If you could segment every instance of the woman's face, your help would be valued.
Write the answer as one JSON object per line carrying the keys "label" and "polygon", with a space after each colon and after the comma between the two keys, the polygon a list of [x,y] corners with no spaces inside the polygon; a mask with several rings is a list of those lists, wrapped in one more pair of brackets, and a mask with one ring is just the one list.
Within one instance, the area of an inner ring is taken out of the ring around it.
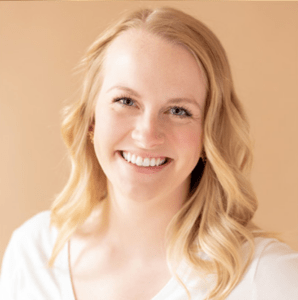
{"label": "woman's face", "polygon": [[99,162],[107,177],[109,186],[122,194],[137,199],[149,199],[165,196],[177,196],[189,189],[190,175],[197,163],[201,154],[203,138],[202,122],[206,91],[202,74],[193,56],[184,48],[142,30],[131,30],[122,34],[114,40],[108,49],[103,71],[103,82],[96,102],[94,141],[95,151]]}

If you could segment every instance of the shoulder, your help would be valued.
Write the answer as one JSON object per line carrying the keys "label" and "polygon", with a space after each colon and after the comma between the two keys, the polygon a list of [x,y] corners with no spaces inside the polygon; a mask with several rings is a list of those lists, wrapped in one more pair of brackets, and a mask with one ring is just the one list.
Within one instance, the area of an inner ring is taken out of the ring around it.
{"label": "shoulder", "polygon": [[294,251],[291,247],[286,244],[275,239],[269,238],[255,238],[255,244],[256,246],[254,259],[255,265],[255,275],[261,274],[264,270],[271,271],[283,268],[284,269],[286,268],[289,274],[292,270],[297,277],[298,275],[298,252]]}
{"label": "shoulder", "polygon": [[35,215],[26,221],[19,227],[14,231],[14,233],[18,232],[22,232],[22,233],[26,232],[30,232],[34,235],[35,234],[39,234],[40,232],[41,231],[50,226],[50,212],[48,209],[47,211],[43,211]]}
{"label": "shoulder", "polygon": [[291,247],[285,243],[278,240],[274,238],[268,238],[256,237],[255,240],[256,253],[266,252],[269,250],[271,250],[272,251],[268,251],[272,254],[278,255],[279,253],[283,254],[282,253],[294,252],[295,254],[295,251],[291,249]]}
{"label": "shoulder", "polygon": [[248,275],[246,282],[251,286],[252,299],[273,300],[283,299],[292,300],[297,299],[298,291],[298,252],[291,249],[288,245],[273,238],[255,238],[255,253],[250,266],[247,271]]}
{"label": "shoulder", "polygon": [[45,236],[49,235],[54,234],[55,230],[54,228],[51,228],[50,221],[50,211],[44,211],[37,214],[25,222],[19,227],[14,231],[13,235],[15,235],[21,237],[35,239],[39,239]]}
{"label": "shoulder", "polygon": [[38,251],[47,254],[51,252],[54,243],[57,235],[57,230],[50,225],[50,211],[43,211],[34,216],[28,220],[13,232],[8,248],[14,248],[18,252],[27,253],[31,256],[35,254]]}
{"label": "shoulder", "polygon": [[[66,244],[57,257],[53,268],[48,268],[48,263],[57,237],[58,231],[55,227],[51,226],[51,218],[50,211],[44,211],[31,218],[14,231],[4,255],[1,271],[0,290],[0,299],[40,299],[42,294],[44,299],[61,299],[61,290],[67,294],[71,294],[71,286],[69,282],[68,255]],[[62,298],[69,299],[68,295]]]}
{"label": "shoulder", "polygon": [[[240,299],[245,300],[278,300],[283,299],[292,300],[297,299],[298,291],[298,252],[294,251],[286,244],[272,238],[255,238],[255,250],[253,258],[242,279],[230,294],[227,299],[232,300],[236,300]],[[244,244],[244,251],[246,257],[248,248],[248,244]]]}
{"label": "shoulder", "polygon": [[256,242],[255,269],[255,276],[256,280],[261,278],[264,282],[269,280],[273,283],[278,281],[279,284],[284,283],[290,283],[293,278],[297,285],[298,279],[298,252],[297,252],[290,248],[290,246],[275,239],[257,239]]}

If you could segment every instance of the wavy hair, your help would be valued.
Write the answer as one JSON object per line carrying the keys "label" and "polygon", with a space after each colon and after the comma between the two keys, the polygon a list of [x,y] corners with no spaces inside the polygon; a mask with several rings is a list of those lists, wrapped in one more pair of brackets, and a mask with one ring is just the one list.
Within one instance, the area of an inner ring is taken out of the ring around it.
{"label": "wavy hair", "polygon": [[[82,87],[82,95],[80,99],[66,108],[62,125],[62,135],[69,152],[72,166],[70,177],[65,187],[55,200],[51,209],[51,223],[58,228],[58,236],[49,263],[51,267],[57,255],[71,236],[87,219],[95,208],[106,195],[106,178],[96,157],[93,145],[88,137],[88,131],[94,120],[94,112],[96,97],[100,89],[101,79],[101,71],[106,51],[112,41],[123,32],[133,28],[145,30],[169,41],[184,46],[193,54],[204,74],[207,84],[207,93],[203,124],[205,161],[200,160],[191,175],[191,186],[188,200],[170,222],[167,232],[167,258],[175,273],[179,262],[184,258],[196,270],[202,274],[216,274],[216,283],[205,299],[225,299],[241,279],[252,258],[254,251],[254,238],[258,236],[269,236],[251,222],[257,207],[257,201],[249,177],[252,164],[252,153],[253,147],[246,115],[234,89],[229,64],[224,49],[215,35],[203,24],[193,17],[173,8],[158,8],[156,9],[141,9],[131,13],[100,35],[88,50],[81,64],[85,75]],[[246,241],[250,247],[246,260],[243,255],[243,245]],[[202,251],[211,259],[205,261],[198,253]],[[190,299],[190,294],[182,281],[184,286]]]}

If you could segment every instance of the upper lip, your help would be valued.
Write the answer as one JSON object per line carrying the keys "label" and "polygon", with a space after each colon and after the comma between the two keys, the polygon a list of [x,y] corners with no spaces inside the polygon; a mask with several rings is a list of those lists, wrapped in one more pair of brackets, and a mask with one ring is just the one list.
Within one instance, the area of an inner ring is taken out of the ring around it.
{"label": "upper lip", "polygon": [[139,156],[143,158],[159,158],[163,159],[165,158],[169,159],[170,158],[164,155],[149,153],[137,151],[129,150],[120,150],[120,152],[130,152],[132,154],[136,154],[134,155]]}

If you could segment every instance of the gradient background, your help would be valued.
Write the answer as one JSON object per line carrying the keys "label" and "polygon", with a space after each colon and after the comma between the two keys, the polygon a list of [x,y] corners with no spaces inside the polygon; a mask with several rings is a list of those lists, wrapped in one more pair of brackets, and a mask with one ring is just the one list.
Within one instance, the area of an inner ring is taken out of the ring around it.
{"label": "gradient background", "polygon": [[35,214],[49,207],[56,194],[60,192],[66,182],[69,172],[69,163],[64,145],[60,136],[60,111],[66,101],[80,96],[77,91],[80,83],[80,76],[74,74],[74,69],[87,48],[107,25],[118,17],[123,10],[145,6],[158,6],[165,5],[179,8],[203,21],[220,39],[227,52],[230,62],[237,92],[248,113],[255,142],[255,161],[252,175],[252,179],[259,201],[259,209],[255,216],[255,222],[265,229],[281,231],[284,239],[293,249],[298,250],[298,182],[297,178],[298,160],[298,94],[297,90],[298,76],[298,5],[294,2],[234,2],[143,1],[138,2],[0,2],[0,156],[0,262],[13,230]]}

